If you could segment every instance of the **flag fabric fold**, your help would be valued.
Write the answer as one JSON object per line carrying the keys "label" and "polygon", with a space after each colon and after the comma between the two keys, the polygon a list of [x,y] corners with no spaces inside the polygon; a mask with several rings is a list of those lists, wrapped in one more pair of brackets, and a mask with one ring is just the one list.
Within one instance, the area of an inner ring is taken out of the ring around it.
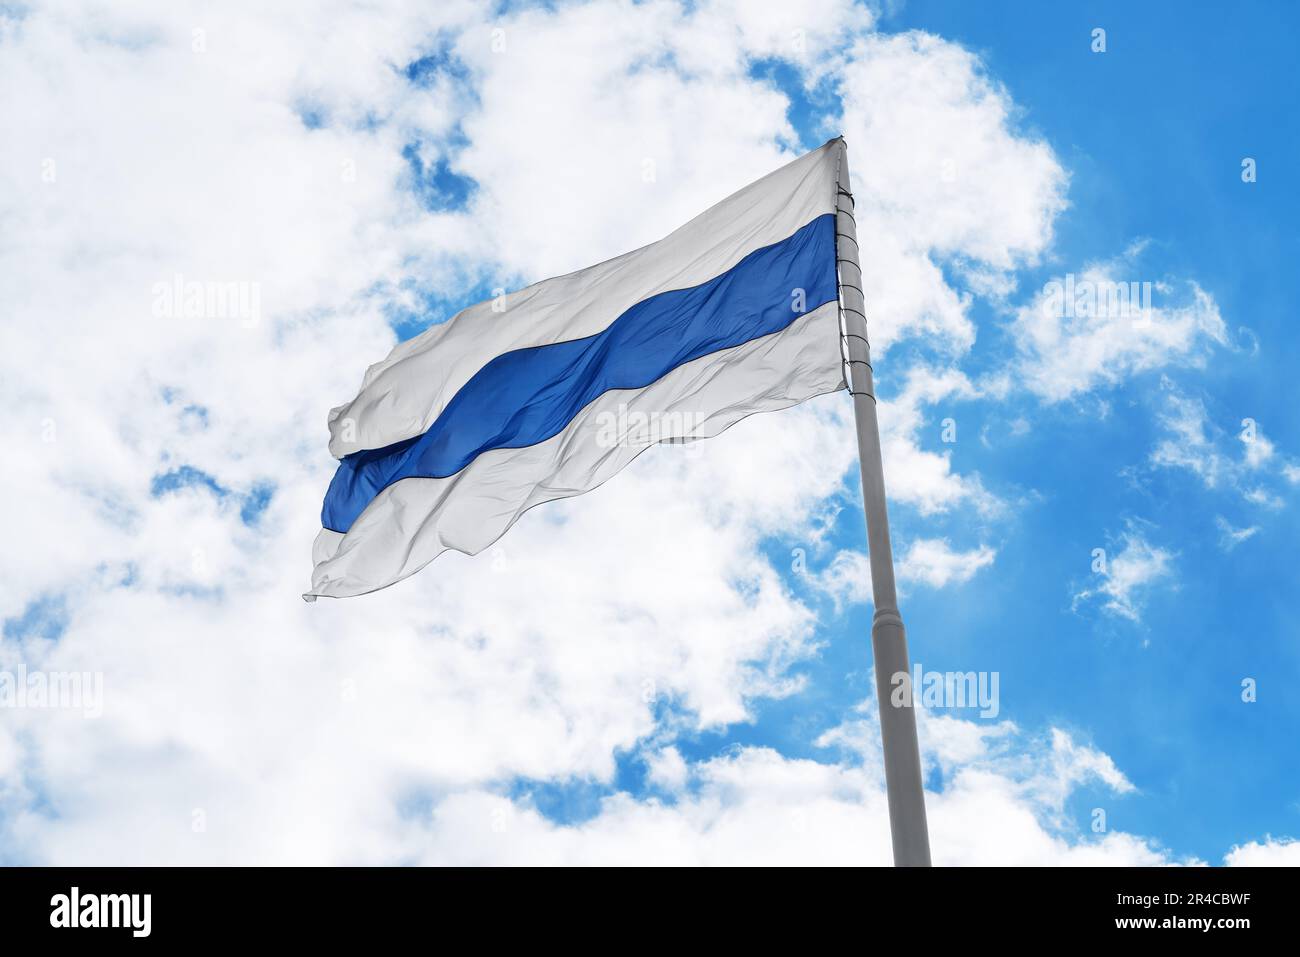
{"label": "flag fabric fold", "polygon": [[358,397],[329,413],[330,450],[341,462],[325,496],[308,599],[363,595],[409,577],[448,548],[474,555],[495,543],[528,508],[595,489],[653,443],[710,438],[751,413],[776,410],[843,387],[836,253],[837,170],[844,144],[837,139],[749,185],[656,243],[611,260],[466,309],[400,346],[366,372]]}

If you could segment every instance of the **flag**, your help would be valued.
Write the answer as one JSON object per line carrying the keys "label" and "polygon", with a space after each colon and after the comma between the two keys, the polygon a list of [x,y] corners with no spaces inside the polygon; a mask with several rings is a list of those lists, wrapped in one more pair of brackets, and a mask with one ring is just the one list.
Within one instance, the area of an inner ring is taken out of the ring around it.
{"label": "flag", "polygon": [[777,410],[844,387],[836,254],[837,183],[844,142],[837,138],[733,194],[661,240],[606,262],[475,305],[393,349],[388,357],[368,369],[357,397],[329,412],[330,451],[340,462],[325,497],[308,599],[363,595],[411,576],[448,548],[474,555],[495,543],[529,507],[593,490],[653,444],[711,438],[751,413]]}

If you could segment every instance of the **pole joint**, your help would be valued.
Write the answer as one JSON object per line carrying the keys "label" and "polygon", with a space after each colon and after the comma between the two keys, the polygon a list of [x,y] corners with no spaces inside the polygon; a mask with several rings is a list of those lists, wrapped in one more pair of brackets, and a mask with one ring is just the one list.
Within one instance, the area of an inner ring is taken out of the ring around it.
{"label": "pole joint", "polygon": [[877,629],[893,626],[900,628],[905,627],[900,614],[897,609],[887,608],[878,608],[875,612],[873,618],[873,632]]}

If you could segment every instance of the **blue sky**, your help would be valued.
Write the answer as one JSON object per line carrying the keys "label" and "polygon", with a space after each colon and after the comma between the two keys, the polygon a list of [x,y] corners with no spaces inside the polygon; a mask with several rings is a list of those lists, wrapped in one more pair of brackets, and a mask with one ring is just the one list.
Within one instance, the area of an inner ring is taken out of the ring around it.
{"label": "blue sky", "polygon": [[[1022,510],[992,575],[964,587],[943,609],[917,599],[906,608],[918,657],[952,656],[958,667],[1002,669],[1006,707],[1016,721],[1086,727],[1142,792],[1118,799],[1112,820],[1203,856],[1255,833],[1294,834],[1300,827],[1300,778],[1290,754],[1300,706],[1289,690],[1300,675],[1293,596],[1300,584],[1289,556],[1299,531],[1294,508],[1260,509],[1185,472],[1131,476],[1153,444],[1152,407],[1159,402],[1159,374],[1146,374],[1106,395],[1112,413],[1099,422],[1093,408],[1032,410],[1038,424],[1025,440],[991,452],[973,441],[954,450],[997,487],[1033,485],[1044,497]],[[1071,207],[1058,222],[1057,250],[1066,264],[1101,256],[1140,237],[1151,241],[1132,279],[1192,274],[1218,300],[1230,329],[1250,329],[1200,371],[1171,378],[1203,399],[1215,423],[1231,436],[1249,416],[1282,448],[1295,448],[1300,437],[1287,388],[1297,349],[1291,306],[1300,294],[1291,260],[1295,252],[1297,129],[1292,117],[1298,89],[1288,37],[1295,30],[1295,11],[1283,5],[1247,4],[1228,12],[1201,4],[1090,4],[1086,10],[1030,3],[975,5],[908,2],[896,20],[899,26],[934,31],[977,50],[1025,111],[1023,121],[1052,142],[1071,174]],[[1139,625],[1070,611],[1070,584],[1088,579],[1090,553],[1129,518],[1152,524],[1151,538],[1176,553],[1174,578],[1154,593]],[[1257,535],[1225,555],[1214,520],[1221,514],[1235,526],[1261,525]],[[1240,702],[1241,678],[1256,677],[1262,693],[1252,706]],[[1086,40],[1095,26],[1106,28],[1107,52],[1093,54]],[[990,412],[976,406],[953,413],[979,429]],[[1242,158],[1255,158],[1261,174],[1253,185],[1240,180]]]}
{"label": "blue sky", "polygon": [[[93,18],[34,3],[0,10],[0,83],[32,91],[0,109],[23,147],[0,161],[0,209],[31,241],[0,250],[0,274],[13,288],[0,395],[12,413],[16,492],[4,520],[26,547],[0,559],[0,667],[103,673],[103,717],[10,711],[0,742],[0,862],[414,863],[533,861],[887,861],[861,553],[865,538],[844,395],[748,421],[691,454],[656,449],[592,495],[534,510],[489,555],[447,555],[411,580],[366,599],[299,603],[331,460],[322,423],[390,347],[493,293],[593,263],[655,239],[744,183],[843,131],[856,177],[896,553],[913,659],[930,671],[999,673],[999,715],[940,708],[924,718],[936,861],[1033,863],[1296,860],[1300,830],[1296,614],[1300,428],[1293,410],[1297,134],[1296,13],[1288,5],[959,3],[621,3],[370,5],[339,0],[329,29],[297,25],[254,11],[165,4]],[[1046,310],[1042,289],[1065,275],[1153,283],[1153,323],[1068,322]],[[153,288],[179,277],[255,288],[259,315],[160,315]],[[54,349],[49,316],[67,317]]]}

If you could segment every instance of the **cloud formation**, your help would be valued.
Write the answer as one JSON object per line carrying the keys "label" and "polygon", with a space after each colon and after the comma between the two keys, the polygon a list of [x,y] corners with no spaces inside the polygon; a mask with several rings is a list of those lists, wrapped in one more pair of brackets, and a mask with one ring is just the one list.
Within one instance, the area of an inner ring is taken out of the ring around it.
{"label": "cloud formation", "polygon": [[1138,246],[1115,260],[1087,265],[1079,275],[1069,274],[1051,279],[1031,301],[1016,312],[1013,327],[1022,354],[1018,370],[1027,388],[1047,402],[1060,402],[1099,387],[1111,386],[1135,374],[1178,366],[1201,366],[1211,348],[1227,346],[1226,326],[1214,298],[1194,282],[1176,283],[1140,279]]}
{"label": "cloud formation", "polygon": [[[413,822],[408,836],[423,862],[608,865],[632,860],[658,865],[889,865],[891,856],[882,771],[875,758],[878,729],[869,702],[862,717],[823,733],[818,743],[845,755],[838,763],[787,758],[769,748],[747,747],[701,761],[687,762],[672,748],[646,756],[660,793],[650,800],[635,800],[622,793],[604,799],[593,816],[575,825],[556,825],[529,805],[486,792],[462,793],[442,804],[431,818]],[[1144,866],[1181,862],[1156,844],[1125,832],[1108,832],[1084,837],[1060,815],[1064,799],[1085,786],[1120,795],[1133,789],[1107,756],[1054,729],[1043,738],[1030,738],[1009,722],[991,725],[926,715],[921,725],[924,754],[936,756],[944,787],[926,795],[937,865],[1083,865]]]}
{"label": "cloud formation", "polygon": [[1151,543],[1136,523],[1130,523],[1118,538],[1122,548],[1113,555],[1094,556],[1094,572],[1101,580],[1100,584],[1078,591],[1074,597],[1074,607],[1094,599],[1100,600],[1103,611],[1136,623],[1141,621],[1145,601],[1154,587],[1173,578],[1175,556],[1171,551]]}

